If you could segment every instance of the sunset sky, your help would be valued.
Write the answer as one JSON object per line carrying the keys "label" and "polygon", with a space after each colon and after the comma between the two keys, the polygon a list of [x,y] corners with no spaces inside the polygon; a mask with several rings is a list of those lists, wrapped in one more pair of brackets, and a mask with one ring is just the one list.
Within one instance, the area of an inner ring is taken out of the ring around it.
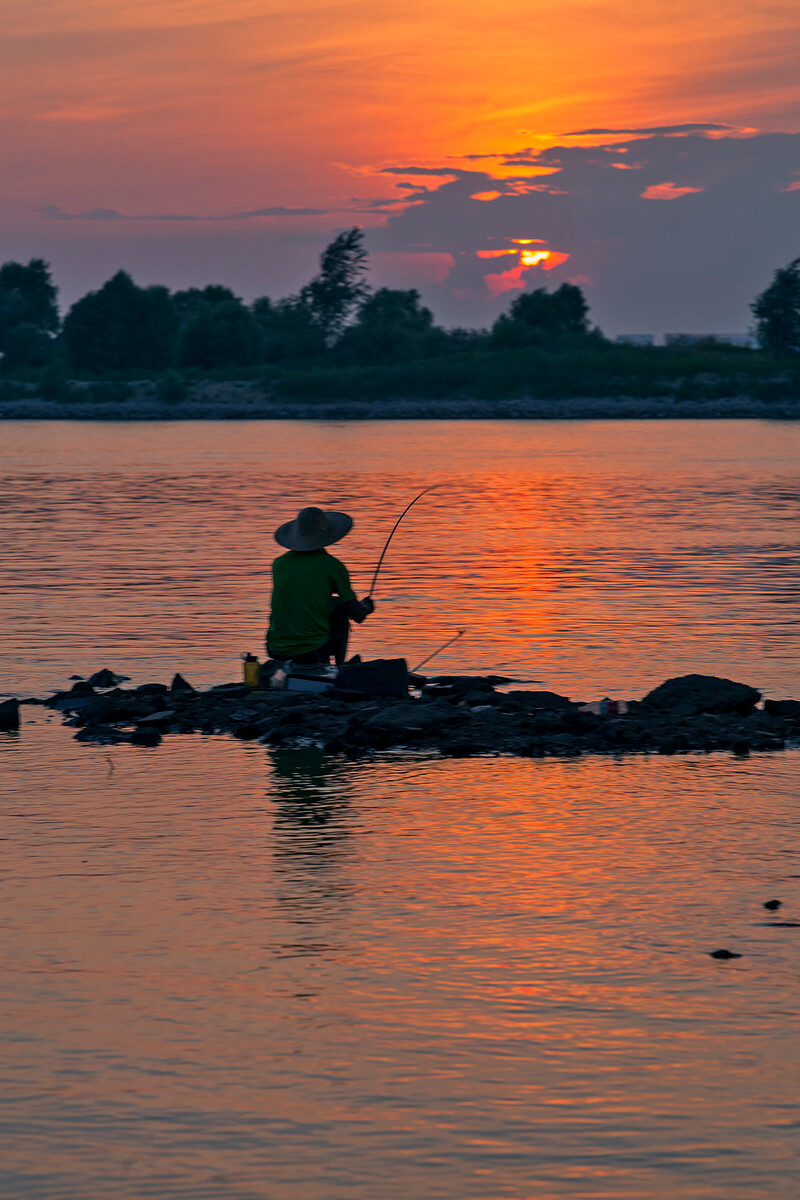
{"label": "sunset sky", "polygon": [[500,0],[490,5],[468,0],[277,3],[273,0],[135,0],[127,5],[98,0],[11,0],[5,5],[1,110],[5,134],[0,202],[0,257],[49,259],[65,305],[124,266],[140,283],[228,283],[247,298],[293,292],[313,273],[320,250],[337,230],[356,223],[367,229],[374,284],[419,288],[444,323],[486,324],[523,287],[577,280],[585,287],[594,317],[607,332],[680,330],[737,331],[747,327],[749,301],[776,268],[800,253],[800,8],[791,0],[756,6],[749,0],[681,0],[669,6],[650,0]]}

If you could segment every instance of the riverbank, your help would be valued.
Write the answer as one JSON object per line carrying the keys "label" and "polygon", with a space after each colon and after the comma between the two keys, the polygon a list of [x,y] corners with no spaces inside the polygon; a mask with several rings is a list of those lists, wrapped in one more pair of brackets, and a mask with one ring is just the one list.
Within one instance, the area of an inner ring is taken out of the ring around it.
{"label": "riverbank", "polygon": [[[411,748],[452,757],[501,754],[528,757],[578,757],[585,754],[676,753],[724,751],[745,756],[752,751],[774,751],[800,744],[800,700],[766,700],[760,708],[761,693],[748,685],[711,676],[691,675],[671,679],[627,706],[581,704],[553,692],[514,689],[513,682],[496,677],[450,676],[411,679],[417,685],[410,695],[381,695],[337,685],[324,695],[278,689],[253,690],[234,682],[199,692],[178,674],[169,686],[152,682],[133,689],[98,686],[115,678],[101,672],[94,680],[78,681],[71,690],[45,700],[27,699],[22,704],[42,704],[63,713],[66,724],[76,727],[76,740],[104,744],[129,743],[145,747],[158,746],[166,734],[221,733],[275,747],[317,746],[327,754],[357,757],[375,750]],[[0,718],[13,728],[16,701],[0,705]]]}
{"label": "riverbank", "polygon": [[0,420],[60,420],[123,422],[202,420],[476,420],[499,419],[573,420],[582,419],[731,419],[800,420],[800,398],[761,400],[740,394],[728,397],[683,399],[672,396],[629,396],[550,398],[523,397],[490,399],[460,395],[435,398],[410,396],[315,400],[283,398],[267,392],[259,381],[202,382],[191,385],[185,399],[177,402],[159,401],[151,380],[129,384],[130,396],[120,399],[94,399],[90,388],[77,389],[68,399],[54,400],[32,394],[3,400],[0,404]]}

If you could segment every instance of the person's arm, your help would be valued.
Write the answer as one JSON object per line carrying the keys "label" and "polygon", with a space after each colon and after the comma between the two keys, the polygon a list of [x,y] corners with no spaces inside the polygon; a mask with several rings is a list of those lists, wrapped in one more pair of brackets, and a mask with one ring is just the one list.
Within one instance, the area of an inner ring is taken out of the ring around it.
{"label": "person's arm", "polygon": [[360,601],[356,599],[350,601],[344,602],[342,611],[349,617],[357,623],[363,623],[367,616],[374,612],[374,603],[369,596]]}
{"label": "person's arm", "polygon": [[339,598],[337,605],[337,611],[360,624],[374,611],[374,603],[369,596],[359,602],[352,588],[347,568],[339,560],[333,559],[336,565],[334,573],[334,589]]}

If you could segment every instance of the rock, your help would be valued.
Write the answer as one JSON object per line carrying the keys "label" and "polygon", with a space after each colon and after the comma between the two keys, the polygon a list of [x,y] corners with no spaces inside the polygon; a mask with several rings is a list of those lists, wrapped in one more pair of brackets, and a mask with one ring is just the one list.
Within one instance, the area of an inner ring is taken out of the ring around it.
{"label": "rock", "polygon": [[764,704],[765,712],[772,716],[784,719],[796,720],[800,721],[800,701],[794,700],[780,700],[778,701],[767,699]]}
{"label": "rock", "polygon": [[176,717],[176,711],[172,709],[166,709],[138,718],[137,723],[138,727],[154,727],[168,724]]}
{"label": "rock", "polygon": [[469,742],[455,740],[442,742],[440,749],[441,754],[448,757],[463,758],[470,757],[473,752],[473,748]]}
{"label": "rock", "polygon": [[[356,753],[410,745],[453,757],[482,754],[512,754],[530,757],[569,757],[589,753],[616,754],[660,752],[667,755],[685,752],[773,750],[800,743],[800,722],[761,709],[704,711],[706,704],[751,704],[758,693],[746,686],[713,677],[691,676],[669,681],[651,694],[668,706],[634,701],[628,713],[597,716],[553,691],[496,693],[491,677],[449,676],[424,685],[421,696],[371,696],[350,686],[319,695],[275,689],[256,692],[237,682],[198,692],[181,675],[176,675],[169,690],[164,684],[146,684],[136,689],[111,688],[100,694],[85,680],[71,691],[58,693],[43,704],[63,711],[66,723],[84,727],[79,739],[89,742],[133,741],[143,745],[158,745],[161,732],[227,734],[273,746],[311,742],[326,748],[326,753]],[[118,728],[123,721],[137,726],[135,738]],[[6,722],[15,720],[14,702],[5,704]],[[370,663],[349,665],[350,671],[376,668]]]}
{"label": "rock", "polygon": [[726,949],[718,949],[709,953],[712,958],[720,960],[727,960],[736,959],[743,956],[739,953],[730,951]]}
{"label": "rock", "polygon": [[732,742],[730,748],[732,753],[738,757],[748,757],[751,750],[751,742],[745,738],[739,738]]}
{"label": "rock", "polygon": [[18,729],[20,724],[19,713],[19,703],[14,697],[0,703],[0,729]]}
{"label": "rock", "polygon": [[68,694],[72,696],[87,695],[94,695],[94,687],[87,681],[78,680],[80,681],[74,683]]}
{"label": "rock", "polygon": [[782,901],[778,899],[772,899],[763,903],[763,907],[770,912],[776,912],[782,905]]}
{"label": "rock", "polygon": [[494,692],[494,685],[485,677],[463,676],[439,676],[430,680],[425,690],[429,688],[440,690],[443,686],[464,694],[476,690],[487,692]]}
{"label": "rock", "polygon": [[106,688],[113,687],[119,683],[124,681],[127,677],[117,675],[106,668],[96,672],[88,678],[87,683],[93,687]]}
{"label": "rock", "polygon": [[750,686],[723,678],[694,674],[669,679],[645,696],[642,703],[650,708],[662,711],[680,710],[682,715],[715,712],[731,712],[748,713],[760,699],[760,692]]}
{"label": "rock", "polygon": [[263,731],[261,726],[252,722],[244,722],[235,727],[233,731],[234,736],[241,740],[253,740],[257,739],[262,735]]}
{"label": "rock", "polygon": [[435,702],[425,703],[412,701],[382,707],[368,717],[364,723],[367,729],[395,732],[431,730],[439,728],[455,723],[461,724],[464,719],[460,713],[444,702]]}
{"label": "rock", "polygon": [[78,707],[78,723],[84,726],[113,723],[115,719],[120,719],[119,707],[114,700],[106,696],[93,696]]}
{"label": "rock", "polygon": [[98,725],[82,728],[75,734],[74,739],[79,742],[105,744],[116,744],[133,741],[133,735],[122,731],[111,725]]}
{"label": "rock", "polygon": [[463,699],[467,705],[472,706],[488,707],[501,705],[503,701],[503,697],[493,691],[485,691],[477,689],[472,689],[463,695]]}
{"label": "rock", "polygon": [[512,698],[528,709],[564,710],[576,707],[569,699],[551,691],[526,691],[512,690],[504,694],[508,697]]}
{"label": "rock", "polygon": [[173,678],[168,691],[175,693],[197,694],[196,690],[181,674],[176,673]]}
{"label": "rock", "polygon": [[371,698],[364,692],[353,690],[349,688],[340,688],[334,687],[327,695],[332,699],[351,704],[365,702]]}
{"label": "rock", "polygon": [[163,740],[161,733],[155,728],[149,727],[138,727],[130,736],[130,742],[134,745],[148,747],[153,747],[159,744]]}

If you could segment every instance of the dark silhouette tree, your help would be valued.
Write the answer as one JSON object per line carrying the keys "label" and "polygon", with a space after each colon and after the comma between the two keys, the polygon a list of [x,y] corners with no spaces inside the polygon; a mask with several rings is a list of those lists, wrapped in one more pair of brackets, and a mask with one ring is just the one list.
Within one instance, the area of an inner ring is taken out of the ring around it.
{"label": "dark silhouette tree", "polygon": [[434,327],[432,312],[421,304],[419,292],[415,289],[403,290],[381,288],[362,303],[357,312],[354,322],[345,329],[336,346],[336,355],[339,360],[348,363],[386,363],[409,359],[430,357],[442,351],[447,341],[444,331]]}
{"label": "dark silhouette tree", "polygon": [[227,302],[241,302],[232,290],[224,285],[212,284],[202,288],[192,288],[172,293],[172,303],[179,320],[184,321],[193,316],[201,306],[215,307]]}
{"label": "dark silhouette tree", "polygon": [[57,305],[57,290],[52,282],[49,265],[43,259],[31,259],[27,265],[13,261],[7,261],[0,268],[0,350],[5,350],[8,334],[16,325],[27,324],[48,332],[56,332],[59,326],[59,317]]}
{"label": "dark silhouette tree", "polygon": [[510,347],[545,343],[553,337],[561,338],[588,333],[588,306],[580,286],[564,283],[552,293],[542,288],[520,295],[512,302],[508,314],[501,315],[492,328],[492,343],[498,347]]}
{"label": "dark silhouette tree", "polygon": [[12,327],[8,332],[5,339],[5,349],[2,359],[2,370],[7,373],[22,369],[42,366],[51,360],[54,356],[56,340],[45,330],[30,322],[23,322]]}
{"label": "dark silhouette tree", "polygon": [[310,305],[296,296],[274,302],[268,297],[262,297],[253,302],[252,311],[261,335],[261,356],[266,362],[294,361],[305,364],[310,360],[319,359],[326,351],[326,339],[320,326],[316,321]]}
{"label": "dark silhouette tree", "polygon": [[756,299],[751,306],[757,325],[757,336],[760,347],[779,354],[800,354],[800,257],[785,266],[777,270],[770,285]]}
{"label": "dark silhouette tree", "polygon": [[[194,308],[192,313],[181,327],[178,335],[175,358],[179,366],[206,370],[229,367],[246,367],[255,363],[259,357],[261,342],[258,326],[251,311],[232,292],[230,297],[215,303],[201,301]],[[220,288],[220,292],[228,290]]]}
{"label": "dark silhouette tree", "polygon": [[98,373],[129,369],[160,369],[170,365],[177,326],[177,320],[168,290],[162,286],[138,287],[126,272],[118,271],[99,291],[89,293],[74,304],[65,318],[62,336],[75,368]]}
{"label": "dark silhouette tree", "polygon": [[300,290],[300,300],[307,305],[328,344],[342,332],[352,312],[369,295],[369,288],[362,278],[367,269],[367,253],[363,245],[363,231],[356,227],[343,232],[327,246],[321,257],[319,274]]}

